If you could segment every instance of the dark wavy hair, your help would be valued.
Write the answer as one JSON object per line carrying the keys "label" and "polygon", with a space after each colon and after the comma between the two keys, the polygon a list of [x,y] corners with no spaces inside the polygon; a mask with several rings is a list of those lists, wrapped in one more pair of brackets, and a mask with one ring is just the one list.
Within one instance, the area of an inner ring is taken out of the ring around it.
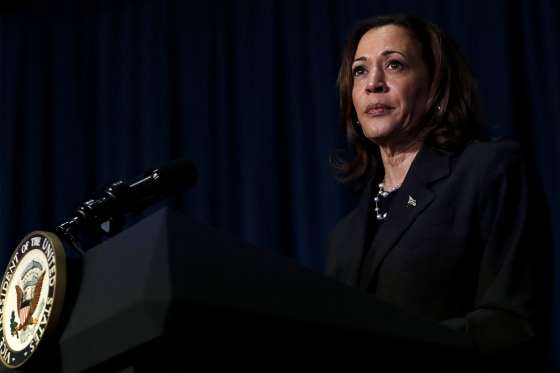
{"label": "dark wavy hair", "polygon": [[353,79],[352,66],[358,44],[363,35],[371,29],[387,25],[395,25],[406,29],[421,45],[423,58],[428,66],[430,85],[427,114],[417,125],[427,128],[426,144],[442,154],[451,155],[458,153],[469,143],[489,140],[482,106],[478,90],[477,80],[465,57],[456,43],[446,32],[431,22],[411,14],[398,14],[386,16],[380,16],[364,20],[356,24],[346,40],[336,85],[340,104],[340,124],[350,147],[351,158],[345,158],[346,153],[339,149],[332,153],[330,159],[331,166],[337,173],[337,180],[351,186],[351,192],[360,193],[369,179],[373,176],[380,161],[380,154],[377,145],[365,137],[360,127],[356,126],[357,116],[352,100]]}

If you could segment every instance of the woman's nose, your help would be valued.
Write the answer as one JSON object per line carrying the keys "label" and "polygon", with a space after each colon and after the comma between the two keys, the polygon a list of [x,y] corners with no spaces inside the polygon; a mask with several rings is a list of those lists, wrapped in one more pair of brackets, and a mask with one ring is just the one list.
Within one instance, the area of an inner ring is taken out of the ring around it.
{"label": "woman's nose", "polygon": [[382,74],[378,71],[376,69],[371,75],[367,85],[367,90],[370,92],[376,93],[380,93],[385,91],[386,87]]}

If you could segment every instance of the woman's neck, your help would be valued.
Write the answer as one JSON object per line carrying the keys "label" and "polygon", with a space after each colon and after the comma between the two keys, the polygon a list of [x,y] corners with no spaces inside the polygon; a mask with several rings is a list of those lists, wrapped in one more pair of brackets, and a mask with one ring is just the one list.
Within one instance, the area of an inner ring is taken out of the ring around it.
{"label": "woman's neck", "polygon": [[402,184],[415,157],[422,145],[421,143],[416,143],[404,149],[392,149],[388,147],[380,147],[380,151],[385,173],[384,180],[385,190],[389,190]]}

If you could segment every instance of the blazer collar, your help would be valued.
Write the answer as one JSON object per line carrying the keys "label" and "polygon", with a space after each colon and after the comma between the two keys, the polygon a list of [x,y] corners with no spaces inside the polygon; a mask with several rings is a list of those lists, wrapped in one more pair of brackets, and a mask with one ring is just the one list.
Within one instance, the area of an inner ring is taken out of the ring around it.
{"label": "blazer collar", "polygon": [[[386,256],[414,221],[418,215],[428,207],[436,196],[429,187],[432,183],[450,174],[450,157],[439,154],[424,145],[417,154],[405,178],[392,203],[387,217],[375,236],[361,270],[359,285],[360,289],[367,289],[375,273]],[[372,203],[373,195],[372,186],[370,181],[366,194],[370,200],[366,203],[361,203],[362,209],[373,209]]]}

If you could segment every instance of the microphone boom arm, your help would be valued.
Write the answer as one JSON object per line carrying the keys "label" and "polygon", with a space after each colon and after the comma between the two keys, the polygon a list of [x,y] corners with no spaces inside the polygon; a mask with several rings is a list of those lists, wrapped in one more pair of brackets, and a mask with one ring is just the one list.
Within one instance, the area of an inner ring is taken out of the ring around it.
{"label": "microphone boom arm", "polygon": [[127,214],[135,213],[152,205],[171,195],[191,187],[197,181],[197,170],[190,161],[179,159],[170,163],[148,171],[142,176],[126,181],[117,181],[105,186],[98,200],[90,199],[78,206],[74,211],[72,219],[57,226],[56,231],[60,236],[82,254],[86,251],[102,242],[104,236],[111,237],[121,232],[124,228]]}

